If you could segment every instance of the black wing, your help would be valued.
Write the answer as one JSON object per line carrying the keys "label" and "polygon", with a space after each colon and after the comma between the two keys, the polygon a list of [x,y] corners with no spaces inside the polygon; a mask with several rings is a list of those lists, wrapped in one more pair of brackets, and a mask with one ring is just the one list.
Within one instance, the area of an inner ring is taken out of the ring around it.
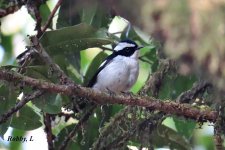
{"label": "black wing", "polygon": [[111,60],[117,56],[117,55],[115,52],[110,55],[105,59],[105,63],[100,67],[99,67],[97,71],[89,82],[87,86],[88,87],[94,87],[92,86],[96,83],[98,74],[100,73],[103,68],[105,68],[105,67]]}

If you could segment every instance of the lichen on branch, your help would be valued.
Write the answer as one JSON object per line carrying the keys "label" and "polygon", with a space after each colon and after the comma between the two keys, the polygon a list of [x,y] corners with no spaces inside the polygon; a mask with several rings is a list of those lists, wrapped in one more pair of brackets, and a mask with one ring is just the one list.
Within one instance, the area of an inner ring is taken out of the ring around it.
{"label": "lichen on branch", "polygon": [[83,87],[75,84],[65,85],[61,85],[48,82],[43,80],[35,79],[30,77],[24,76],[15,72],[6,70],[4,69],[0,69],[0,80],[3,80],[14,83],[23,82],[25,85],[35,87],[41,90],[45,90],[46,92],[59,93],[66,95],[73,96],[78,96],[89,100],[101,105],[110,104],[121,104],[131,106],[136,106],[145,107],[163,112],[167,114],[171,114],[188,118],[201,122],[207,122],[205,121],[215,122],[218,115],[216,111],[208,110],[202,110],[188,104],[182,104],[171,101],[163,101],[159,99],[156,99],[152,97],[142,96],[130,96],[111,94],[94,91],[93,89]]}

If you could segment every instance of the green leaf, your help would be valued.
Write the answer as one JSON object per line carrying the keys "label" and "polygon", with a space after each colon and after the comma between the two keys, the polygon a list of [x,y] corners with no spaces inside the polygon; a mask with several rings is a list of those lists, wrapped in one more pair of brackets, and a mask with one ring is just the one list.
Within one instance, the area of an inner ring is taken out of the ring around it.
{"label": "green leaf", "polygon": [[[43,4],[39,7],[40,14],[42,19],[42,25],[45,25],[47,20],[48,20],[48,18],[51,13],[51,12],[47,4],[47,3]],[[52,23],[49,27],[51,28],[52,27]]]}
{"label": "green leaf", "polygon": [[194,75],[182,76],[184,75],[180,75],[176,77],[172,85],[173,85],[174,89],[176,89],[176,94],[175,92],[174,97],[180,96],[179,95],[183,92],[189,90],[197,80],[196,76]]}
{"label": "green leaf", "polygon": [[150,61],[151,67],[152,72],[155,72],[157,69],[159,63],[157,55],[157,49],[156,45],[155,45],[152,43],[150,43],[150,44],[141,49],[141,53],[142,53],[141,55],[143,59],[148,61],[149,63]]}
{"label": "green leaf", "polygon": [[112,40],[109,39],[106,34],[106,30],[102,29],[97,30],[90,26],[86,24],[79,24],[79,25],[62,28],[58,30],[53,31],[49,31],[44,34],[40,41],[49,54],[53,57],[60,55],[61,57],[64,56],[64,59],[60,59],[67,61],[66,66],[72,65],[77,71],[78,72],[80,72],[80,51],[89,48],[96,47],[100,47],[100,46],[112,43]]}
{"label": "green leaf", "polygon": [[190,120],[186,121],[188,120],[181,119],[174,117],[173,118],[174,122],[178,133],[180,133],[180,135],[184,135],[187,139],[190,139],[196,126],[196,123],[194,121]]}
{"label": "green leaf", "polygon": [[127,33],[127,28],[125,28],[125,29],[121,35],[121,39],[127,39],[127,38],[131,39],[135,41],[139,41],[140,43],[144,45],[148,45],[149,44],[145,42],[137,33],[133,27],[131,27],[129,33],[128,37],[125,36],[127,36],[126,33],[127,35],[126,31]]}
{"label": "green leaf", "polygon": [[162,148],[160,147],[168,146],[173,149],[176,149],[189,150],[191,146],[186,139],[182,136],[181,136],[175,131],[168,127],[164,125],[159,125],[156,130],[154,130],[152,134],[154,136],[150,139],[152,139],[152,143],[157,147]]}
{"label": "green leaf", "polygon": [[[13,150],[17,149],[18,150],[22,150],[22,143],[24,142],[12,141],[11,141],[9,145],[9,150]],[[26,132],[22,130],[20,130],[13,128],[12,135],[11,133],[12,137],[20,136],[19,137],[21,136],[24,137],[27,137],[25,136]]]}
{"label": "green leaf", "polygon": [[81,57],[80,56],[80,52],[75,51],[69,54],[64,54],[66,55],[66,59],[67,63],[72,65],[79,73],[80,69],[80,61]]}
{"label": "green leaf", "polygon": [[3,138],[4,135],[8,129],[8,128],[10,125],[11,119],[10,119],[4,123],[3,122],[0,126],[0,138]]}
{"label": "green leaf", "polygon": [[97,47],[108,44],[112,43],[112,39],[111,41],[106,35],[106,32],[103,36],[103,34],[99,34],[98,30],[97,30],[90,26],[86,24],[79,24],[79,25],[67,27],[52,31],[49,31],[44,34],[40,40],[43,46],[51,56],[53,53],[54,55],[59,54],[69,54],[69,52],[79,51],[82,50],[93,47]]}
{"label": "green leaf", "polygon": [[147,46],[142,49],[142,53],[144,51],[145,52],[142,56],[146,57],[148,60],[153,61],[157,59],[156,51],[157,49],[155,45],[151,44]]}
{"label": "green leaf", "polygon": [[87,24],[92,25],[93,21],[94,23],[94,18],[97,12],[98,3],[97,5],[96,1],[90,1],[89,5],[87,5],[84,9],[83,7],[82,14],[82,22]]}
{"label": "green leaf", "polygon": [[84,81],[84,85],[87,85],[88,83],[94,75],[96,71],[99,67],[100,65],[108,55],[104,52],[100,52],[92,61],[92,62],[88,68],[88,69],[85,75]]}
{"label": "green leaf", "polygon": [[43,79],[49,81],[48,72],[48,67],[46,66],[39,65],[35,66],[28,66],[25,74],[26,75],[30,77],[32,77],[38,79]]}
{"label": "green leaf", "polygon": [[[50,9],[47,4],[48,3],[43,3],[45,4],[41,4],[39,8],[40,16],[42,20],[41,19],[41,24],[42,26],[46,24],[47,21],[49,16],[51,13]],[[30,15],[36,22],[36,19],[34,15],[30,13]],[[49,27],[48,25],[48,27],[52,28],[52,22]]]}
{"label": "green leaf", "polygon": [[[0,104],[1,102],[0,109],[0,115],[4,114],[6,112],[15,105],[17,97],[17,93],[16,93],[15,89],[14,89],[9,85],[5,85],[1,83],[0,84]],[[2,124],[0,124],[0,137],[4,137],[3,136],[7,130],[9,126],[11,119],[11,117],[8,121]]]}
{"label": "green leaf", "polygon": [[57,94],[52,94],[46,93],[48,94],[45,94],[33,101],[32,101],[34,105],[41,109],[43,111],[50,114],[56,114],[60,112],[61,112],[62,103],[62,99],[60,95],[59,94],[55,95]]}
{"label": "green leaf", "polygon": [[40,116],[35,113],[33,109],[28,106],[25,105],[22,109],[20,109],[17,113],[13,115],[12,121],[10,125],[12,127],[18,129],[28,131],[26,130],[31,130],[36,129],[42,126],[42,123],[39,121],[41,120]]}
{"label": "green leaf", "polygon": [[[42,66],[44,65],[39,65],[33,66],[34,65],[26,67],[26,73],[25,71],[24,75],[37,79],[49,82],[53,82],[54,83],[58,81],[59,80],[57,74],[57,73],[52,72],[51,67],[47,66],[49,65]],[[23,86],[22,91],[24,94],[29,93],[33,91],[32,87],[27,86]]]}
{"label": "green leaf", "polygon": [[164,84],[163,85],[159,93],[159,98],[162,99],[168,99],[168,98],[172,99],[176,99],[176,97],[180,95],[183,91],[189,90],[192,86],[195,81],[196,83],[196,77],[193,75],[186,76],[178,75],[175,76],[172,72],[172,74],[170,73],[171,74],[167,74],[163,81]]}
{"label": "green leaf", "polygon": [[[82,150],[83,149],[89,149],[93,144],[99,135],[99,131],[98,130],[101,119],[101,118],[97,116],[97,118],[92,115],[89,119],[87,123],[87,127],[86,125],[84,129],[85,131],[83,135],[80,131],[78,134],[78,142]],[[98,111],[101,109],[96,110]],[[96,113],[98,113],[97,111]],[[94,129],[96,130],[93,130]]]}
{"label": "green leaf", "polygon": [[13,62],[8,62],[11,60],[13,51],[13,46],[12,44],[13,36],[9,35],[10,36],[1,35],[1,44],[4,49],[4,55],[2,63],[4,64],[8,63],[7,64],[9,63],[10,64]]}
{"label": "green leaf", "polygon": [[[72,138],[68,144],[67,149],[89,149],[92,145],[95,140],[99,135],[99,133],[98,129],[101,119],[102,118],[97,116],[97,118],[92,115],[89,119],[87,123],[85,123],[85,126],[82,126],[82,131],[80,129],[77,133],[77,135]],[[77,124],[73,124],[71,125],[70,125],[61,130],[59,134],[57,136],[57,142],[56,140],[55,145],[57,148],[73,129],[76,125]],[[96,113],[99,114],[100,114],[100,109],[97,109]],[[83,133],[81,132],[83,131]]]}
{"label": "green leaf", "polygon": [[205,145],[204,146],[206,150],[211,150],[215,149],[215,145],[213,136],[206,135],[202,137],[199,137],[198,140],[199,140],[197,144]]}
{"label": "green leaf", "polygon": [[63,2],[61,7],[59,11],[59,16],[57,22],[57,28],[61,28],[64,27],[74,25],[81,23],[86,23],[92,26],[98,28],[103,27],[107,27],[111,20],[108,9],[106,9],[104,5],[97,0],[94,0],[90,1],[87,3],[84,1],[78,1],[68,0]]}
{"label": "green leaf", "polygon": [[107,26],[110,22],[110,17],[108,13],[108,10],[103,8],[105,7],[103,6],[97,1],[91,1],[83,7],[82,14],[82,22],[91,25],[96,28],[104,27],[108,27]]}
{"label": "green leaf", "polygon": [[[62,142],[65,138],[66,137],[68,136],[71,131],[72,131],[75,126],[75,124],[71,124],[73,125],[70,125],[61,130],[59,134],[57,135],[57,139],[55,141],[55,147],[59,147],[62,143]],[[76,139],[76,137],[75,137],[71,139],[67,146],[67,149],[81,149],[79,144],[78,143]]]}
{"label": "green leaf", "polygon": [[80,2],[82,2],[83,1],[69,0],[65,0],[67,1],[63,1],[59,10],[58,17],[56,25],[57,30],[58,29],[60,28],[69,26],[74,25],[81,23],[81,18],[80,14],[81,8]]}
{"label": "green leaf", "polygon": [[1,69],[10,70],[14,68],[21,68],[19,66],[11,65],[2,65],[4,66],[0,66]]}

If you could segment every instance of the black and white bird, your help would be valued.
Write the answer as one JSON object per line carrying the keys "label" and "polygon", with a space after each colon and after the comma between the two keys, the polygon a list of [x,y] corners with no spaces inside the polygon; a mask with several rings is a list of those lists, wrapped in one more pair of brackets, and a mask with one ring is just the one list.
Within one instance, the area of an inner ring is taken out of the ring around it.
{"label": "black and white bird", "polygon": [[125,92],[129,91],[136,81],[138,77],[139,71],[139,63],[138,59],[139,51],[142,47],[138,47],[138,46],[134,41],[126,39],[118,43],[114,49],[113,53],[107,57],[103,63],[102,63],[97,71],[87,86],[93,88],[94,90],[103,91],[111,91],[115,93],[121,92]]}

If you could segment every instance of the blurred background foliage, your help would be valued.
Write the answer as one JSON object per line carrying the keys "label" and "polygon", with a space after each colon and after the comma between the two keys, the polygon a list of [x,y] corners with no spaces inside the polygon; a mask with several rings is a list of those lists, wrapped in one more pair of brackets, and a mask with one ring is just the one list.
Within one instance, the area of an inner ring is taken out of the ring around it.
{"label": "blurred background foliage", "polygon": [[[175,100],[181,93],[190,89],[196,81],[208,80],[216,86],[216,91],[224,92],[225,74],[225,53],[224,49],[225,27],[225,0],[219,0],[133,0],[117,0],[113,1],[107,0],[92,1],[68,0],[63,2],[47,32],[39,39],[45,49],[53,59],[73,81],[79,84],[86,85],[101,63],[110,53],[115,43],[126,38],[128,20],[133,25],[129,33],[129,38],[144,46],[140,55],[140,73],[137,83],[133,86],[132,91],[137,94],[144,85],[147,79],[157,72],[167,59],[174,59],[177,63],[175,68],[167,71],[162,81],[158,94],[151,91],[146,94],[165,100]],[[104,149],[108,146],[123,149],[133,149],[143,147],[153,148],[211,150],[215,148],[213,136],[213,125],[209,123],[200,124],[182,117],[171,116],[138,108],[130,108],[116,105],[99,108],[70,143],[67,149],[87,149],[91,147]],[[71,98],[58,94],[46,94],[29,103],[9,120],[5,123],[0,125],[0,149],[25,149],[29,143],[5,142],[4,135],[8,129],[7,135],[24,136],[31,134],[35,137],[37,133],[33,134],[29,131],[40,128],[39,132],[43,132],[43,113],[48,113],[54,116],[61,112],[62,106],[73,110]],[[35,16],[26,12],[32,5],[25,1],[7,0],[0,2],[0,10],[16,6],[23,8],[13,14],[1,18],[0,66],[11,65],[18,66],[14,58],[24,51],[26,46],[30,45],[29,36],[36,34],[35,27]],[[32,93],[32,88],[15,89],[12,85],[0,81],[0,115],[16,104],[21,93]],[[43,79],[56,83],[58,82],[57,76],[51,71],[51,67],[45,64],[36,55],[34,60],[28,65],[25,74],[34,78]],[[66,121],[61,118],[57,118],[52,129],[55,136],[55,147],[59,146],[77,122],[81,114],[73,114],[70,119]],[[42,19],[42,25],[44,25],[57,0],[42,1],[39,9]],[[200,99],[205,101],[204,107],[216,107],[215,103],[224,98],[220,96],[213,97],[213,92],[207,91]],[[43,136],[39,143],[47,143]],[[123,142],[119,145],[112,145],[113,142],[119,144],[118,139]],[[26,7],[21,5],[26,3]]]}

